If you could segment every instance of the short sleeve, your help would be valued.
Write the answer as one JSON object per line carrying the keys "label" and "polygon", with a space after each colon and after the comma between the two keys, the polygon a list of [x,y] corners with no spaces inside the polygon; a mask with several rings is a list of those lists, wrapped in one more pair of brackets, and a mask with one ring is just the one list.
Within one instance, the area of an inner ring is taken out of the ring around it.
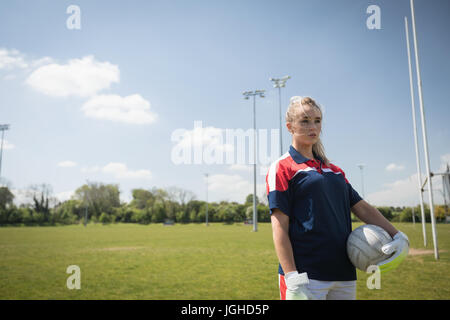
{"label": "short sleeve", "polygon": [[270,212],[271,215],[273,213],[273,209],[277,208],[290,217],[290,202],[289,177],[289,173],[281,166],[280,166],[279,162],[274,162],[270,167],[266,177],[266,188]]}
{"label": "short sleeve", "polygon": [[361,196],[359,195],[357,191],[353,189],[353,188],[349,182],[347,182],[347,186],[349,195],[350,208],[352,207],[361,200],[362,200]]}

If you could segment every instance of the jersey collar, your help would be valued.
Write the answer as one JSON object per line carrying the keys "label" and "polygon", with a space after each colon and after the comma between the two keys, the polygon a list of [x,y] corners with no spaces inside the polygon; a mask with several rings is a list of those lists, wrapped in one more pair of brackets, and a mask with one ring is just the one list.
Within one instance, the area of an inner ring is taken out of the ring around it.
{"label": "jersey collar", "polygon": [[305,157],[301,154],[291,145],[290,144],[289,153],[293,159],[297,164],[303,163],[312,160],[310,161],[315,161],[314,159],[310,159]]}

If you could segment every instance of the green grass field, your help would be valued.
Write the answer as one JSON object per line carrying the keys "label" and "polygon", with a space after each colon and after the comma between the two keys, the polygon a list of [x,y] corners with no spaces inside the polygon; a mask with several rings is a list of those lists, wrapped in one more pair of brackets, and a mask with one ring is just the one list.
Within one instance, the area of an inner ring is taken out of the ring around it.
{"label": "green grass field", "polygon": [[[86,227],[80,225],[53,227],[0,227],[0,299],[156,299],[160,300],[173,299],[181,300],[190,299],[254,299],[279,300],[277,277],[278,262],[273,245],[270,223],[259,223],[257,232],[251,232],[252,226],[240,224],[227,225],[214,223],[207,226],[200,224],[193,224],[168,226],[158,225],[117,224],[109,225],[91,224]],[[450,225],[437,225],[440,254],[440,261],[435,261],[432,249],[431,226],[427,224],[428,246],[429,253],[408,256],[399,268],[391,273],[382,276],[380,290],[366,288],[367,274],[358,270],[357,299],[450,299],[450,265]],[[420,224],[394,224],[409,236],[412,248],[424,249]],[[81,290],[69,290],[65,283],[70,275],[65,272],[69,265],[78,265],[81,270]]]}

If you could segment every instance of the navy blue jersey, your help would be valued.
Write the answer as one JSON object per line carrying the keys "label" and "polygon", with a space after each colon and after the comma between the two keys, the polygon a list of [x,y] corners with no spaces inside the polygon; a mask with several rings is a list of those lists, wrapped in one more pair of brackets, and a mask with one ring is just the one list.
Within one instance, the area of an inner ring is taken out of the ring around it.
{"label": "navy blue jersey", "polygon": [[[332,164],[326,165],[320,160],[304,158],[291,144],[289,151],[271,165],[266,178],[266,185],[270,214],[276,207],[289,217],[289,237],[292,245],[295,263],[299,273],[307,272],[310,279],[326,281],[345,281],[356,280],[356,270],[347,256],[346,245],[347,238],[352,231],[351,218],[351,207],[362,199],[347,180],[343,171],[338,167]],[[279,265],[279,274],[284,274],[281,265]]]}

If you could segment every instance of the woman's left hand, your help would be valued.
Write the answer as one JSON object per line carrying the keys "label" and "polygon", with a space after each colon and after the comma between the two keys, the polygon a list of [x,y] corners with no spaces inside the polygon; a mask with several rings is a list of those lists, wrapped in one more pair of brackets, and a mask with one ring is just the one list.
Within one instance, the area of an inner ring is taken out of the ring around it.
{"label": "woman's left hand", "polygon": [[379,268],[381,273],[383,273],[395,269],[405,258],[408,254],[409,250],[409,240],[405,233],[398,231],[394,236],[392,241],[382,247],[381,250],[386,254],[390,254],[394,253],[393,256],[377,264]]}

